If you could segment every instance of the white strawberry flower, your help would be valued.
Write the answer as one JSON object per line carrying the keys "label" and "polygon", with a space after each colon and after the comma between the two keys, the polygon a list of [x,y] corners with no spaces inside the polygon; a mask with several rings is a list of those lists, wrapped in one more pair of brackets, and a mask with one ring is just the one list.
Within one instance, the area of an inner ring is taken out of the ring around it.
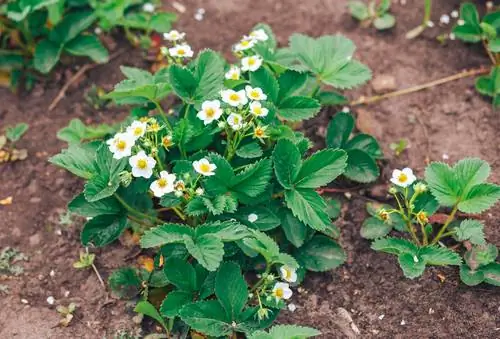
{"label": "white strawberry flower", "polygon": [[245,90],[247,97],[251,100],[257,100],[255,101],[265,100],[267,99],[267,95],[263,93],[262,89],[258,87],[256,87],[254,88],[248,85],[246,87],[245,85]]}
{"label": "white strawberry flower", "polygon": [[118,133],[111,139],[107,140],[107,142],[109,149],[113,154],[113,159],[120,159],[124,157],[127,157],[131,155],[132,147],[134,146],[135,140],[130,134],[126,133]]}
{"label": "white strawberry flower", "polygon": [[169,49],[169,54],[173,57],[188,58],[192,57],[194,53],[190,46],[186,44],[180,44]]}
{"label": "white strawberry flower", "polygon": [[201,159],[193,162],[193,167],[196,172],[204,176],[211,176],[215,175],[215,172],[214,172],[217,167],[215,164],[210,163],[208,159],[204,158]]}
{"label": "white strawberry flower", "polygon": [[163,34],[164,39],[170,41],[177,41],[182,39],[185,37],[185,33],[182,33],[176,30],[171,30],[170,32],[166,33]]}
{"label": "white strawberry flower", "polygon": [[279,300],[286,299],[284,300],[290,299],[293,293],[289,287],[289,283],[277,282],[274,286],[272,290],[272,296],[274,296],[276,300],[277,301],[281,301]]}
{"label": "white strawberry flower", "polygon": [[228,72],[225,73],[225,77],[226,79],[235,80],[239,80],[240,78],[241,72],[239,67],[235,66],[231,66]]}
{"label": "white strawberry flower", "polygon": [[142,8],[144,12],[151,13],[153,13],[155,9],[155,8],[154,4],[150,3],[145,3]]}
{"label": "white strawberry flower", "polygon": [[248,36],[244,36],[242,40],[234,46],[234,51],[238,52],[241,51],[249,49],[255,46],[256,42],[256,40],[252,37]]}
{"label": "white strawberry flower", "polygon": [[174,174],[170,174],[166,171],[161,171],[160,174],[160,178],[156,180],[150,185],[150,189],[151,189],[155,197],[161,197],[166,194],[173,192],[175,188],[174,183],[176,179],[176,175]]}
{"label": "white strawberry flower", "polygon": [[202,110],[198,112],[197,117],[204,122],[204,125],[207,125],[214,121],[219,119],[223,113],[223,111],[220,107],[220,101],[218,100],[215,100],[211,101],[204,101],[202,104]]}
{"label": "white strawberry flower", "polygon": [[267,108],[264,107],[263,108],[261,103],[257,101],[253,101],[255,102],[250,103],[250,112],[257,117],[263,117],[267,116],[269,111]]}
{"label": "white strawberry flower", "polygon": [[258,29],[253,31],[248,35],[258,41],[267,41],[269,38],[267,34],[264,29]]}
{"label": "white strawberry flower", "polygon": [[297,274],[296,270],[288,266],[285,265],[280,267],[280,274],[282,279],[288,282],[295,283],[297,280]]}
{"label": "white strawberry flower", "polygon": [[244,123],[243,119],[241,115],[235,113],[231,113],[228,117],[227,119],[227,123],[230,125],[233,130],[239,130],[244,127]]}
{"label": "white strawberry flower", "polygon": [[137,120],[132,122],[132,123],[128,128],[127,126],[126,132],[130,135],[136,140],[142,137],[146,133],[147,127],[147,122],[142,122]]}
{"label": "white strawberry flower", "polygon": [[247,98],[244,90],[236,91],[229,89],[221,91],[221,96],[223,101],[230,105],[230,106],[237,107],[241,105],[245,105],[249,102]]}
{"label": "white strawberry flower", "polygon": [[416,177],[413,173],[413,171],[409,168],[405,168],[401,170],[395,169],[392,174],[391,182],[396,185],[402,187],[407,187],[413,183],[416,179]]}
{"label": "white strawberry flower", "polygon": [[153,169],[156,164],[156,160],[148,155],[142,150],[133,156],[129,158],[129,163],[132,168],[132,175],[135,177],[143,177],[147,179],[151,177],[153,173]]}
{"label": "white strawberry flower", "polygon": [[241,69],[244,71],[251,71],[251,72],[255,71],[261,67],[263,60],[260,56],[256,55],[252,55],[254,56],[243,57],[241,61],[242,65]]}
{"label": "white strawberry flower", "polygon": [[195,194],[198,196],[202,196],[204,193],[204,192],[203,188],[200,187],[195,190]]}

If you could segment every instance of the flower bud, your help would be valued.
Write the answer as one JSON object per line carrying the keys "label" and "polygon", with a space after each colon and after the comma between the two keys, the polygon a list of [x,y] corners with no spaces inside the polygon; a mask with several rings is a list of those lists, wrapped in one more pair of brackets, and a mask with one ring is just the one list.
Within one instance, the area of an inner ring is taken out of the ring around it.
{"label": "flower bud", "polygon": [[125,187],[128,187],[130,184],[133,178],[131,173],[127,171],[123,171],[119,173],[119,177],[121,185]]}
{"label": "flower bud", "polygon": [[397,193],[399,191],[393,186],[392,185],[389,189],[389,193],[393,195]]}
{"label": "flower bud", "polygon": [[260,308],[257,313],[258,319],[261,320],[267,319],[269,316],[269,310],[266,308]]}
{"label": "flower bud", "polygon": [[414,185],[414,189],[416,194],[420,194],[426,192],[427,190],[427,186],[423,183],[420,182]]}
{"label": "flower bud", "polygon": [[426,212],[422,211],[420,211],[419,213],[418,211],[416,218],[417,216],[417,221],[421,224],[426,224],[430,221],[429,220]]}

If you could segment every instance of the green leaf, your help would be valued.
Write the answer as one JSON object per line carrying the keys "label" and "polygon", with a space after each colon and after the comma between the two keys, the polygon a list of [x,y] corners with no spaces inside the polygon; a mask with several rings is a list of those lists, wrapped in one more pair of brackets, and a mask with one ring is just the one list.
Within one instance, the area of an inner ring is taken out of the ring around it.
{"label": "green leaf", "polygon": [[419,256],[422,257],[426,264],[439,266],[454,265],[460,265],[462,262],[461,257],[457,253],[452,250],[447,248],[434,245],[428,245],[420,248],[419,252]]}
{"label": "green leaf", "polygon": [[92,25],[92,23],[96,20],[96,16],[92,11],[88,10],[80,10],[78,11],[72,12],[65,15],[59,24],[55,26],[49,35],[49,39],[54,42],[62,46],[75,38],[82,32]]}
{"label": "green leaf", "polygon": [[104,138],[106,135],[115,133],[116,129],[111,126],[106,124],[102,124],[95,126],[88,126],[83,123],[80,119],[72,119],[68,125],[57,132],[57,138],[61,140],[65,141],[69,144],[80,143],[85,140],[100,139]]}
{"label": "green leaf", "polygon": [[297,94],[304,85],[308,77],[307,73],[304,73],[291,70],[287,70],[278,78],[279,88],[279,93],[278,97],[280,102],[287,98]]}
{"label": "green leaf", "polygon": [[422,275],[425,269],[425,264],[424,260],[416,255],[409,253],[403,253],[398,256],[398,260],[399,264],[403,271],[405,277],[412,279],[419,277]]}
{"label": "green leaf", "polygon": [[475,5],[471,3],[466,2],[461,5],[460,10],[460,19],[461,19],[466,22],[465,23],[473,25],[479,25],[480,21],[478,12]]}
{"label": "green leaf", "polygon": [[106,63],[109,59],[109,55],[108,51],[97,37],[93,35],[79,35],[70,41],[64,46],[64,50],[69,53],[78,56],[87,56],[95,62],[100,63]]}
{"label": "green leaf", "polygon": [[500,264],[498,263],[492,263],[488,265],[481,267],[481,269],[484,275],[484,282],[488,283],[495,286],[500,286]]}
{"label": "green leaf", "polygon": [[236,155],[237,155],[242,158],[249,159],[261,157],[263,153],[261,146],[255,141],[254,141],[240,147],[236,150]]}
{"label": "green leaf", "polygon": [[344,148],[353,130],[355,121],[354,117],[349,113],[339,112],[331,119],[327,127],[326,142],[327,147],[332,148]]}
{"label": "green leaf", "polygon": [[57,166],[61,167],[78,176],[85,179],[91,179],[98,170],[95,165],[95,161],[96,143],[79,144],[70,145],[68,149],[63,149],[62,152],[50,158],[48,161]]}
{"label": "green leaf", "polygon": [[196,60],[196,68],[195,75],[198,85],[195,94],[195,101],[200,102],[218,97],[223,87],[224,75],[224,67],[225,61],[219,54],[211,50],[207,49],[199,53],[199,54]]}
{"label": "green leaf", "polygon": [[457,25],[453,28],[452,32],[456,37],[456,38],[461,40],[465,42],[476,43],[481,41],[482,34],[480,26],[476,26],[468,24],[463,24],[465,25]]}
{"label": "green leaf", "polygon": [[301,155],[297,147],[293,142],[287,139],[280,139],[277,143],[274,149],[272,158],[273,158],[274,169],[278,182],[285,188],[291,188],[301,168]]}
{"label": "green leaf", "polygon": [[293,214],[289,209],[284,208],[281,209],[279,214],[281,221],[281,226],[284,232],[287,239],[297,248],[302,246],[307,236],[308,230],[307,226],[303,223],[296,217]]}
{"label": "green leaf", "polygon": [[158,311],[152,304],[147,301],[142,300],[137,303],[137,304],[134,310],[135,312],[143,314],[148,316],[152,318],[162,325],[164,328],[168,330],[168,326],[167,325]]}
{"label": "green leaf", "polygon": [[183,306],[192,302],[193,298],[192,293],[188,292],[175,290],[168,293],[166,297],[163,301],[160,307],[160,312],[163,317],[173,318],[179,315],[179,312]]}
{"label": "green leaf", "polygon": [[188,304],[186,305],[180,310],[179,315],[184,322],[195,330],[203,333],[206,335],[219,337],[222,336],[227,336],[233,332],[233,328],[227,321],[225,310],[221,304],[216,300],[211,300],[209,301],[205,301]]}
{"label": "green leaf", "polygon": [[332,223],[327,212],[327,207],[326,203],[320,195],[312,189],[294,189],[294,190],[285,190],[285,200],[287,205],[296,217],[310,227],[316,230],[324,230]]}
{"label": "green leaf", "polygon": [[224,308],[226,312],[227,319],[234,321],[238,319],[246,304],[248,299],[248,290],[247,285],[241,272],[240,268],[236,263],[230,262],[226,262],[221,265],[217,273],[215,285],[215,293],[219,301]]}
{"label": "green leaf", "polygon": [[345,144],[345,149],[358,149],[363,151],[375,159],[383,158],[383,154],[379,144],[376,139],[372,136],[367,134],[359,134],[355,136]]}
{"label": "green leaf", "polygon": [[[270,182],[272,174],[272,165],[270,159],[263,159],[247,166],[230,181],[230,191],[239,197],[243,195],[251,198],[255,198],[264,192],[268,186]],[[226,177],[226,181],[231,178]]]}
{"label": "green leaf", "polygon": [[163,267],[164,273],[169,282],[175,286],[180,290],[188,292],[192,292],[196,291],[197,284],[196,277],[196,272],[192,265],[185,260],[180,258],[172,257],[166,260]]}
{"label": "green leaf", "polygon": [[[258,206],[246,206],[239,209],[235,214],[229,216],[236,218],[237,220],[251,228],[257,229],[261,231],[267,231],[275,228],[280,225],[280,220],[276,214],[271,209],[264,206],[256,205]],[[249,219],[252,214],[253,214],[258,218],[254,221]]]}
{"label": "green leaf", "polygon": [[116,270],[109,276],[108,281],[109,286],[111,290],[114,294],[120,298],[130,299],[138,295],[142,287],[142,280],[139,276],[136,269],[131,267],[124,267]]}
{"label": "green leaf", "polygon": [[122,205],[113,197],[111,197],[94,202],[88,202],[85,198],[84,194],[80,192],[68,205],[68,210],[73,213],[86,217],[95,217],[99,215],[108,214],[120,214],[123,210]]}
{"label": "green leaf", "polygon": [[5,133],[5,135],[10,142],[14,143],[18,141],[25,134],[29,127],[29,125],[25,123],[20,123],[12,127],[7,127]]}
{"label": "green leaf", "polygon": [[332,106],[343,105],[348,104],[349,100],[343,95],[339,93],[331,91],[321,91],[316,97],[317,100],[324,106]]}
{"label": "green leaf", "polygon": [[309,97],[301,96],[292,96],[283,100],[279,105],[278,114],[283,118],[290,121],[298,121],[312,118],[319,112],[321,108],[321,104],[315,99]]}
{"label": "green leaf", "polygon": [[120,178],[119,174],[124,170],[128,163],[128,158],[123,158],[119,160],[113,158],[106,144],[102,144],[97,151],[95,165],[97,174],[92,177],[85,185],[84,193],[86,199],[90,202],[94,202],[112,195],[116,192],[120,185]]}
{"label": "green leaf", "polygon": [[327,74],[322,77],[322,81],[326,84],[332,86],[336,88],[345,89],[351,89],[358,86],[363,84],[370,80],[372,76],[369,68],[365,65],[357,61],[353,60],[348,63],[339,69],[331,73]]}
{"label": "green leaf", "polygon": [[262,89],[264,93],[268,96],[268,100],[274,103],[278,103],[278,99],[279,87],[278,82],[272,73],[268,69],[264,67],[260,67],[257,71],[250,72],[250,83],[252,87],[258,87]]}
{"label": "green leaf", "polygon": [[212,235],[224,242],[236,241],[251,235],[251,234],[247,227],[234,220],[229,220],[221,222],[219,221],[206,223],[196,227],[195,233],[196,237],[200,237],[206,235]]}
{"label": "green leaf", "polygon": [[477,245],[485,245],[484,226],[479,220],[466,219],[461,222],[459,227],[455,228],[455,233],[457,240],[462,241],[469,240],[472,244]]}
{"label": "green leaf", "polygon": [[193,239],[190,237],[185,236],[184,239],[185,244],[188,251],[203,267],[210,271],[215,271],[219,266],[223,258],[224,252],[224,245],[222,241],[215,235],[208,234]]}
{"label": "green leaf", "polygon": [[459,194],[459,183],[456,182],[455,176],[453,170],[447,164],[438,162],[433,162],[426,168],[425,175],[425,179],[432,193],[441,205],[448,206],[453,206],[457,202]]}
{"label": "green leaf", "polygon": [[298,174],[294,182],[294,186],[298,188],[317,188],[325,185],[331,182],[341,174],[343,173],[346,166],[347,154],[342,150],[325,149],[315,153],[310,157],[304,161]]}
{"label": "green leaf", "polygon": [[39,42],[36,46],[33,58],[33,65],[36,70],[42,73],[47,74],[52,70],[59,60],[61,54],[62,48],[54,42],[44,39]]}
{"label": "green leaf", "polygon": [[304,339],[320,335],[322,333],[317,330],[312,328],[299,326],[295,325],[276,325],[271,328],[267,334],[265,331],[257,331],[248,336],[248,339]]}
{"label": "green leaf", "polygon": [[387,235],[393,229],[391,224],[380,219],[376,217],[370,217],[365,220],[362,225],[360,232],[362,237],[366,239],[375,239],[383,237]]}
{"label": "green leaf", "polygon": [[377,239],[372,243],[371,248],[377,251],[380,251],[392,254],[401,255],[399,254],[408,253],[414,255],[418,254],[418,248],[413,243],[408,240],[399,238],[393,238],[389,237],[387,238],[383,238]]}
{"label": "green leaf", "polygon": [[460,277],[462,282],[469,286],[475,286],[483,282],[485,278],[484,275],[483,271],[481,269],[475,270],[473,270],[466,265],[465,264],[460,266]]}
{"label": "green leaf", "polygon": [[313,238],[297,250],[295,255],[300,264],[310,271],[320,272],[333,269],[343,264],[346,259],[346,255],[344,251],[334,240],[322,235],[315,235]]}
{"label": "green leaf", "polygon": [[374,27],[379,30],[385,30],[394,27],[396,20],[394,16],[390,14],[386,13],[381,16],[376,18],[373,22]]}
{"label": "green leaf", "polygon": [[81,234],[81,241],[84,246],[88,246],[92,244],[97,247],[102,247],[112,242],[118,238],[127,226],[127,220],[126,215],[121,214],[117,215],[106,214],[94,217],[85,224]]}
{"label": "green leaf", "polygon": [[478,184],[480,185],[473,186],[463,199],[458,205],[458,209],[462,212],[467,213],[480,213],[493,206],[500,198],[500,186],[493,184]]}
{"label": "green leaf", "polygon": [[351,14],[354,18],[360,21],[362,21],[367,20],[370,16],[368,6],[361,1],[349,1],[348,3],[348,7]]}
{"label": "green leaf", "polygon": [[146,230],[141,238],[141,248],[149,248],[158,246],[162,246],[167,244],[178,243],[184,243],[184,236],[193,236],[194,232],[193,229],[188,226],[180,224],[166,223],[166,224]]}
{"label": "green leaf", "polygon": [[173,64],[168,68],[169,80],[171,86],[175,93],[182,99],[192,104],[195,93],[196,89],[198,85],[193,73],[185,67],[179,65]]}
{"label": "green leaf", "polygon": [[376,162],[370,155],[363,151],[358,149],[349,149],[347,152],[347,165],[345,169],[344,175],[351,180],[358,182],[365,183],[375,181],[379,177],[380,173],[378,166]]}

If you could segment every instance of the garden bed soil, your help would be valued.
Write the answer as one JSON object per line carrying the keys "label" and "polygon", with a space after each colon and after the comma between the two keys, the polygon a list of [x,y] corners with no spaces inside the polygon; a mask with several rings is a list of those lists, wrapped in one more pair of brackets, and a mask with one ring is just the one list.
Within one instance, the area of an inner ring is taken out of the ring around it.
{"label": "garden bed soil", "polygon": [[[337,195],[343,202],[342,216],[336,223],[342,229],[341,243],[348,254],[348,263],[333,272],[309,275],[302,293],[295,293],[293,301],[297,306],[295,313],[283,312],[279,322],[307,325],[320,329],[324,338],[494,338],[500,336],[500,293],[498,288],[487,286],[468,287],[460,283],[457,268],[434,268],[427,270],[423,277],[412,280],[405,279],[394,257],[372,251],[369,242],[360,237],[359,230],[365,215],[365,203],[372,198],[381,199],[392,168],[410,165],[421,176],[427,161],[445,160],[452,163],[465,156],[481,157],[492,164],[492,182],[500,183],[500,119],[487,100],[475,93],[471,77],[413,94],[354,109],[360,130],[376,135],[384,148],[383,175],[379,183],[362,190],[352,190],[350,199]],[[32,92],[15,95],[4,89],[0,90],[0,123],[2,127],[20,122],[29,122],[30,130],[18,146],[27,148],[30,156],[26,161],[0,165],[0,199],[13,196],[13,204],[0,207],[0,248],[8,246],[18,249],[30,258],[19,277],[3,278],[0,283],[8,285],[11,292],[0,296],[0,338],[112,338],[122,330],[138,331],[131,305],[113,298],[104,290],[92,270],[76,270],[72,266],[82,248],[79,243],[80,220],[67,227],[58,222],[67,202],[82,188],[82,182],[68,173],[49,164],[46,160],[66,145],[56,138],[56,132],[75,117],[89,123],[114,122],[127,115],[126,110],[113,108],[95,111],[85,103],[84,94],[94,84],[109,89],[122,78],[118,65],[148,66],[138,51],[118,42],[126,51],[108,64],[92,69],[76,84],[69,88],[67,95],[53,111],[48,112],[48,106],[66,81],[77,69],[60,70],[48,81],[38,84]],[[396,27],[386,33],[362,28],[346,12],[346,1],[320,0],[299,1],[289,0],[255,1],[210,0],[206,1],[181,1],[188,10],[181,16],[176,28],[187,32],[187,38],[196,50],[207,48],[229,52],[231,46],[257,22],[266,22],[272,26],[282,45],[294,31],[314,35],[341,33],[354,40],[358,48],[357,57],[372,68],[375,78],[385,75],[394,77],[398,88],[404,88],[490,63],[481,49],[454,41],[442,45],[433,38],[451,28],[437,25],[412,42],[406,40],[403,34],[420,23],[423,3],[417,0],[407,1],[407,5],[394,4],[393,11],[398,19]],[[117,244],[97,252],[96,266],[105,278],[116,268],[135,261],[138,249]],[[500,210],[499,206],[481,216],[485,223],[487,236],[493,244],[500,245]],[[78,305],[74,319],[68,328],[57,327],[59,317],[54,306],[74,302]],[[325,110],[319,118],[303,124],[310,135],[321,135],[333,111]],[[435,1],[432,18],[437,22],[440,15],[458,8],[459,1]],[[410,148],[397,158],[387,145],[402,138],[409,139]],[[371,84],[347,93],[351,98],[374,94]],[[196,21],[193,17],[197,7],[204,7],[206,12],[203,21]],[[52,307],[46,301],[50,295],[56,300]],[[172,10],[170,3],[165,2],[165,8]]]}

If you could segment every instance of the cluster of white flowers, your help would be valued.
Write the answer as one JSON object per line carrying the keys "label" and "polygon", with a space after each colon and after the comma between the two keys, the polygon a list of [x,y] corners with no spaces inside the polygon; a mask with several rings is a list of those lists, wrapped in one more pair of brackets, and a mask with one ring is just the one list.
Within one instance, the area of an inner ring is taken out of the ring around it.
{"label": "cluster of white flowers", "polygon": [[[220,100],[211,100],[203,102],[201,109],[197,114],[198,118],[203,121],[206,126],[215,121],[219,123],[219,127],[223,128],[227,124],[233,131],[239,131],[247,127],[256,118],[262,118],[267,116],[270,110],[262,105],[262,101],[266,100],[267,96],[261,88],[255,87],[248,85],[244,89],[237,91],[230,89],[221,91],[222,104]],[[254,126],[253,136],[261,140],[266,137],[266,126],[261,126],[258,122]],[[222,122],[220,120],[224,113],[222,102],[227,106],[226,111],[229,115]]]}
{"label": "cluster of white flowers", "polygon": [[176,30],[172,30],[169,32],[163,34],[164,39],[172,43],[173,47],[168,48],[163,46],[161,49],[162,54],[170,56],[176,58],[189,58],[193,57],[194,53],[190,45],[183,41],[186,34],[182,32]]}
{"label": "cluster of white flowers", "polygon": [[241,56],[241,70],[239,67],[233,66],[231,68],[226,74],[226,79],[239,80],[241,71],[245,72],[248,71],[253,72],[259,69],[262,65],[263,61],[262,57],[256,54],[249,54],[252,52],[250,51],[259,41],[267,41],[269,37],[264,29],[257,29],[244,36],[233,48],[234,52]]}
{"label": "cluster of white flowers", "polygon": [[280,267],[280,275],[282,279],[287,282],[276,282],[270,294],[275,298],[277,302],[281,300],[287,300],[292,297],[293,293],[290,287],[289,283],[295,283],[297,280],[297,275],[296,270],[288,266],[285,265]]}

